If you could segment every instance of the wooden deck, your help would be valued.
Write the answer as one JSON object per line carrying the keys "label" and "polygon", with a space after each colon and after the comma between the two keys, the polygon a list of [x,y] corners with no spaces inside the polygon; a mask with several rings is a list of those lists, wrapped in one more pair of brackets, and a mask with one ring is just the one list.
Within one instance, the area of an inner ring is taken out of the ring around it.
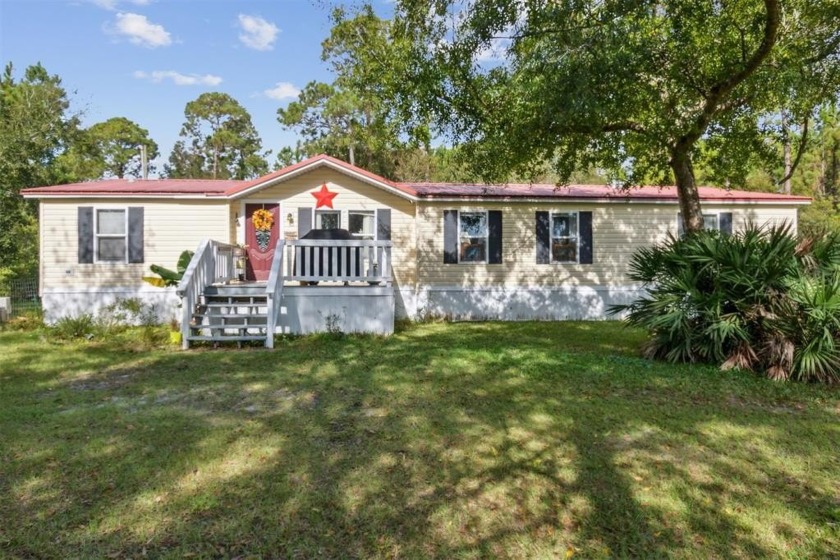
{"label": "wooden deck", "polygon": [[267,281],[237,281],[233,246],[207,239],[197,250],[178,288],[183,303],[182,330],[183,348],[188,349],[190,342],[202,341],[223,342],[264,341],[267,347],[273,348],[275,334],[303,334],[326,331],[389,334],[393,332],[394,314],[394,296],[391,278],[391,241],[355,241],[307,240],[278,243],[274,253],[271,271]]}

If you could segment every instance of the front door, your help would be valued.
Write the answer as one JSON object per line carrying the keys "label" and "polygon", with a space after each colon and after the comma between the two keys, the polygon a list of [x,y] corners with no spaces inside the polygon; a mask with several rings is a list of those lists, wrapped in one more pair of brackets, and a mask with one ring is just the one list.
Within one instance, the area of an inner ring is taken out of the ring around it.
{"label": "front door", "polygon": [[247,246],[247,256],[246,279],[253,281],[266,281],[269,275],[275,249],[280,233],[280,225],[279,204],[260,204],[245,204],[245,242]]}

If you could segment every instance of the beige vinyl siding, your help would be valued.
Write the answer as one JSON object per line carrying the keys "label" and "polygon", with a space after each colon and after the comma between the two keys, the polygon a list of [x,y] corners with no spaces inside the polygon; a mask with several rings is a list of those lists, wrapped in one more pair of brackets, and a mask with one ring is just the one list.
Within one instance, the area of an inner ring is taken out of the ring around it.
{"label": "beige vinyl siding", "polygon": [[[133,199],[126,201],[95,199],[72,199],[52,200],[46,199],[41,201],[41,287],[46,290],[70,286],[99,287],[126,287],[143,285],[142,276],[150,274],[149,267],[153,263],[173,269],[182,250],[195,251],[201,241],[207,238],[225,242],[229,241],[230,229],[228,201],[206,201]],[[111,263],[78,264],[78,207],[125,208],[131,206],[144,207],[144,264]]]}
{"label": "beige vinyl siding", "polygon": [[[297,230],[298,207],[315,208],[316,200],[311,193],[320,189],[325,183],[330,192],[339,193],[332,201],[334,210],[342,211],[342,228],[347,228],[347,210],[373,210],[391,208],[391,236],[393,244],[392,255],[395,284],[404,287],[413,286],[416,280],[416,250],[414,216],[415,206],[411,201],[367,183],[331,169],[319,168],[264,189],[248,197],[234,202],[242,216],[245,203],[276,202],[281,203],[281,221],[285,238],[295,238]],[[244,239],[243,225],[245,220],[240,219],[238,223],[237,239]],[[323,207],[318,210],[331,210]]]}
{"label": "beige vinyl siding", "polygon": [[749,222],[763,226],[780,225],[784,223],[792,224],[794,232],[797,231],[798,223],[798,212],[797,207],[781,206],[772,206],[768,205],[762,206],[747,206],[743,205],[727,207],[722,205],[703,205],[703,213],[714,212],[733,212],[733,231],[744,229]]}
{"label": "beige vinyl siding", "polygon": [[[668,233],[677,234],[677,204],[601,203],[558,203],[489,202],[454,203],[440,202],[421,202],[417,213],[418,265],[418,286],[477,287],[486,286],[529,287],[620,286],[629,284],[626,273],[630,258],[637,249],[665,240]],[[463,211],[484,210],[501,210],[503,214],[503,264],[443,264],[443,211],[448,209]],[[593,264],[536,264],[535,215],[536,211],[591,211],[593,215]],[[733,212],[733,228],[741,230],[749,219],[758,224],[796,221],[796,207],[744,205],[709,205],[703,207],[704,213]]]}

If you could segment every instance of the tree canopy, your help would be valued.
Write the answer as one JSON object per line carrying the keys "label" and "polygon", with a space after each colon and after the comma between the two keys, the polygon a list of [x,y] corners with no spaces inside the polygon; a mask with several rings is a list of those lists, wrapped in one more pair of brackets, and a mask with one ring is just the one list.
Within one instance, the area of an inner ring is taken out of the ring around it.
{"label": "tree canopy", "polygon": [[24,188],[62,183],[73,179],[60,164],[59,158],[78,134],[79,116],[70,112],[68,95],[58,76],[51,75],[39,64],[28,67],[18,81],[14,77],[13,66],[9,62],[0,81],[0,285],[6,276],[18,274],[31,274],[37,271],[38,253],[38,236],[36,205],[24,200],[19,193]]}
{"label": "tree canopy", "polygon": [[[151,139],[147,130],[125,117],[115,117],[103,122],[95,124],[80,133],[74,143],[63,157],[65,165],[72,170],[77,179],[94,179],[106,177],[123,178],[127,176],[142,177],[141,146],[145,147],[148,162],[159,156],[157,144]],[[154,172],[154,165],[149,165],[146,172]]]}
{"label": "tree canopy", "polygon": [[247,110],[232,97],[224,93],[213,92],[204,94],[186,104],[185,113],[186,119],[180,131],[180,139],[175,145],[164,171],[169,177],[179,178],[246,179],[264,174],[269,169],[265,158],[269,152],[262,152],[262,142]]}
{"label": "tree canopy", "polygon": [[514,170],[526,171],[536,162],[551,160],[561,179],[577,170],[596,166],[610,169],[629,185],[643,180],[677,184],[687,229],[703,228],[694,169],[699,164],[715,170],[719,176],[742,173],[745,159],[763,150],[774,117],[783,114],[801,124],[819,104],[835,97],[840,89],[839,33],[840,5],[836,0],[746,0],[735,2],[676,0],[670,2],[499,0],[475,0],[467,4],[454,1],[398,0],[389,61],[378,66],[377,82],[386,84],[408,126],[432,124],[438,132],[463,145],[486,178],[498,179]]}
{"label": "tree canopy", "polygon": [[[390,48],[390,22],[379,18],[370,7],[365,7],[351,17],[340,7],[332,12],[333,25],[329,37],[322,42],[322,59],[328,63],[336,78],[331,84],[314,81],[306,85],[295,101],[278,110],[278,120],[282,126],[297,132],[303,138],[296,151],[309,156],[324,152],[385,176],[394,178],[403,154],[419,147],[416,143],[410,144],[400,136],[401,128],[392,109],[381,94],[378,84],[370,79],[368,57],[385,52]],[[284,160],[288,158],[288,150],[284,150]]]}

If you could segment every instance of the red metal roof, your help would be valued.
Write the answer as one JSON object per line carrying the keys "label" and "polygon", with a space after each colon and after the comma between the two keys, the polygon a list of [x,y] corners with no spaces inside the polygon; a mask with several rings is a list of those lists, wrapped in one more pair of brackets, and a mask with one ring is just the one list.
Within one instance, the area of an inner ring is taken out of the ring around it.
{"label": "red metal roof", "polygon": [[[415,190],[420,198],[439,198],[547,198],[596,199],[678,201],[677,188],[673,186],[647,186],[624,188],[617,188],[607,185],[568,185],[558,186],[551,184],[512,184],[498,185],[442,183],[409,183],[408,186]],[[809,197],[760,192],[732,190],[710,187],[699,187],[700,199],[708,201],[774,201],[807,202],[811,200]]]}
{"label": "red metal roof", "polygon": [[25,195],[44,195],[48,196],[65,195],[145,195],[149,196],[176,195],[222,195],[233,186],[244,183],[237,180],[202,180],[180,179],[137,180],[125,179],[110,179],[104,180],[25,189],[21,192]]}
{"label": "red metal roof", "polygon": [[[570,199],[678,201],[676,188],[672,186],[648,186],[623,189],[602,185],[507,184],[502,185],[439,183],[397,183],[327,155],[318,155],[253,180],[201,180],[179,179],[139,180],[116,179],[25,189],[21,193],[31,198],[81,196],[129,197],[133,196],[164,197],[188,196],[230,198],[273,183],[286,176],[305,171],[309,168],[326,165],[401,192],[413,198],[428,199],[474,198],[493,199]],[[736,202],[786,202],[800,204],[809,202],[811,198],[771,193],[730,190],[708,187],[699,187],[700,200]]]}

